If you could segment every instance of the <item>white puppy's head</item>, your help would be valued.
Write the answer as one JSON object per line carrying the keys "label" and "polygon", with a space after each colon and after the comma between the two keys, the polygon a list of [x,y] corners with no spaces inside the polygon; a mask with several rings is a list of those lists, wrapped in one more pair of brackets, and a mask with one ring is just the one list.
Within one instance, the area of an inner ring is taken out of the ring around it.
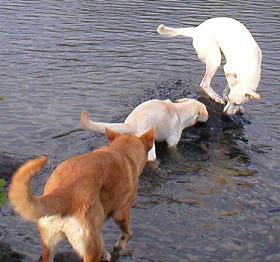
{"label": "white puppy's head", "polygon": [[228,100],[226,106],[224,107],[223,114],[229,116],[231,116],[238,112],[241,106],[245,103],[252,99],[260,100],[260,95],[254,91],[237,85],[232,88],[231,88],[230,92],[228,96]]}
{"label": "white puppy's head", "polygon": [[176,100],[176,104],[179,105],[182,110],[181,120],[184,118],[188,120],[188,124],[185,126],[189,126],[194,124],[197,122],[207,122],[209,116],[205,105],[195,99],[185,98],[181,98],[183,99],[178,99]]}
{"label": "white puppy's head", "polygon": [[205,105],[202,103],[198,101],[197,100],[196,106],[197,104],[197,109],[198,113],[197,111],[198,115],[196,121],[201,122],[207,122],[207,121],[209,117],[208,112]]}

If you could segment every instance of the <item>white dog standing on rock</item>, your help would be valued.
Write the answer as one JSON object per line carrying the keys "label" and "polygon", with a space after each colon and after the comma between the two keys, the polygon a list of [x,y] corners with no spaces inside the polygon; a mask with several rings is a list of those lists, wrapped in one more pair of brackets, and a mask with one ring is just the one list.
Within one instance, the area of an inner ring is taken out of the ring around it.
{"label": "white dog standing on rock", "polygon": [[[196,27],[184,28],[173,28],[162,25],[158,25],[157,32],[163,35],[172,36],[184,36],[193,38],[193,45],[197,53],[198,57],[206,66],[206,71],[200,85],[209,96],[213,100],[218,103],[224,104],[225,99],[227,103],[223,111],[225,115],[231,116],[238,112],[244,113],[245,111],[242,105],[251,99],[260,99],[260,95],[256,91],[260,80],[262,55],[260,48],[247,28],[241,23],[235,19],[224,17],[210,18]],[[221,97],[212,89],[210,84],[213,77],[221,63],[222,53],[225,57],[226,63],[223,68],[228,85],[224,91],[224,97]]]}
{"label": "white dog standing on rock", "polygon": [[[105,127],[120,133],[123,134],[131,134],[139,136],[149,129],[154,127],[156,132],[155,141],[166,141],[169,147],[175,147],[178,143],[184,128],[194,125],[197,122],[206,122],[208,119],[208,113],[204,104],[194,99],[183,98],[174,103],[169,100],[149,100],[138,105],[128,116],[123,123],[114,123],[94,122],[90,120],[88,112],[81,112],[81,123],[84,128],[100,133],[105,133]],[[155,144],[154,144],[148,155],[148,160],[152,161],[156,160],[156,155]]]}

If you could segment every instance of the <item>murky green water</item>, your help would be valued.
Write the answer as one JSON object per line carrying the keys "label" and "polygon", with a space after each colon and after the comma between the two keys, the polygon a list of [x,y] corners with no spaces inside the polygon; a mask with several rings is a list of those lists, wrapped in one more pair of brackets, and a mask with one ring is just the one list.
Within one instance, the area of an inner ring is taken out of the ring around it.
{"label": "murky green water", "polygon": [[[280,126],[279,106],[280,6],[279,1],[141,1],[5,1],[0,1],[0,96],[4,98],[0,103],[0,153],[11,157],[11,163],[46,153],[50,159],[48,166],[33,182],[34,191],[40,193],[48,174],[59,162],[71,156],[89,151],[106,143],[104,136],[91,134],[86,131],[67,133],[80,127],[79,117],[81,110],[88,110],[93,119],[105,121],[121,121],[138,104],[150,98],[175,98],[185,96],[200,97],[201,91],[198,86],[204,73],[204,68],[197,58],[189,38],[167,38],[157,34],[154,29],[161,23],[173,26],[193,26],[208,18],[216,16],[229,16],[238,19],[250,29],[263,51],[263,68],[259,90],[262,100],[246,105],[247,112],[244,119],[226,120],[221,118],[221,108],[202,97],[209,109],[210,117],[208,124],[197,126],[185,131],[178,147],[178,154],[170,155],[163,144],[158,146],[160,168],[157,172],[147,169],[141,177],[138,200],[133,210],[133,235],[126,254],[117,261],[150,261],[159,262],[184,261],[280,261],[280,184],[279,180]],[[0,241],[7,243],[15,251],[24,255],[23,261],[37,261],[40,255],[40,245],[35,226],[22,220],[7,205],[0,211]],[[109,251],[118,236],[118,231],[112,222],[104,228],[104,237]],[[220,69],[213,82],[214,90],[222,90],[225,85],[224,75]],[[59,253],[71,250],[67,244],[59,249]]]}

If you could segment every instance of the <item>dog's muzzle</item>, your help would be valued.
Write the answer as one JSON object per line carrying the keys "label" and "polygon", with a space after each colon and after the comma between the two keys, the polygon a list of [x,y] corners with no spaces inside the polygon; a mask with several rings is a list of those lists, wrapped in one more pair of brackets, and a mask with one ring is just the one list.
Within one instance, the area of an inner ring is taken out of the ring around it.
{"label": "dog's muzzle", "polygon": [[226,116],[231,116],[235,114],[239,111],[239,106],[238,106],[231,104],[228,102],[224,108],[223,111],[223,115]]}

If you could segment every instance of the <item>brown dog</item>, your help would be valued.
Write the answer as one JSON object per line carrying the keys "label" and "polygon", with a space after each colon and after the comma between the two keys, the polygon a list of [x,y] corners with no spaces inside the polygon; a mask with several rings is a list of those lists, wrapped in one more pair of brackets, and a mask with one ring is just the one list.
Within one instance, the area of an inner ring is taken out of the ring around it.
{"label": "brown dog", "polygon": [[55,248],[60,241],[67,237],[72,246],[82,258],[84,262],[99,262],[101,258],[110,261],[110,255],[106,250],[102,238],[101,232],[104,222],[111,216],[123,232],[113,248],[120,251],[125,248],[132,234],[130,223],[131,217],[131,208],[137,194],[138,178],[147,162],[148,153],[154,144],[155,130],[151,129],[139,137],[131,135],[122,135],[106,128],[106,135],[110,143],[96,151],[78,156],[65,161],[58,166],[46,183],[43,196],[34,196],[29,188],[31,179],[46,163],[48,158],[43,156],[28,162],[18,169],[12,180],[9,193],[9,200],[17,212],[26,219],[37,223],[41,239],[43,252],[42,253],[43,262],[53,261]]}

